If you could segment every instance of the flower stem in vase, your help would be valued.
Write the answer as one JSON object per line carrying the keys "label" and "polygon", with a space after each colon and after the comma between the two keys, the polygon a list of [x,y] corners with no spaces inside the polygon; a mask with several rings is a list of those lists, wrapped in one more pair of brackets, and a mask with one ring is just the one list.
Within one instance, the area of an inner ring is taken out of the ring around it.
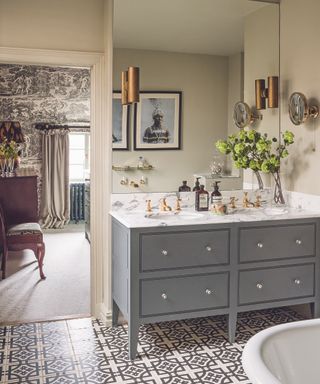
{"label": "flower stem in vase", "polygon": [[280,173],[278,172],[274,172],[276,173],[272,173],[275,182],[274,191],[274,202],[277,204],[285,204],[285,200],[283,194],[280,176]]}

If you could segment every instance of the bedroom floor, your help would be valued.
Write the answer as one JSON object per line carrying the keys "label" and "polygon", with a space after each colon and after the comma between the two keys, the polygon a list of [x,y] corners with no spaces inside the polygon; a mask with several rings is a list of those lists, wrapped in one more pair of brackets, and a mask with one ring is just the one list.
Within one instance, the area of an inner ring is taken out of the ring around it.
{"label": "bedroom floor", "polygon": [[0,324],[9,324],[15,322],[24,322],[44,320],[51,320],[59,318],[86,316],[90,316],[90,246],[84,236],[84,232],[76,232],[76,228],[70,229],[74,232],[51,231],[43,235],[46,246],[46,254],[44,260],[44,272],[47,278],[41,281],[36,259],[32,251],[14,252],[9,253],[6,279],[0,281]]}
{"label": "bedroom floor", "polygon": [[302,319],[303,317],[288,307],[268,310],[241,313],[238,318],[237,339],[235,344],[230,344],[227,340],[225,316],[220,316],[161,323],[140,326],[138,357],[134,362],[128,361],[127,348],[127,326],[107,328],[97,321],[89,318],[63,321],[24,324],[15,326],[0,327],[0,380],[1,384],[16,383],[45,384],[62,383],[88,383],[159,384],[199,384],[203,383],[218,384],[248,384],[249,382],[242,368],[241,361],[242,350],[247,340],[258,331],[273,325]]}

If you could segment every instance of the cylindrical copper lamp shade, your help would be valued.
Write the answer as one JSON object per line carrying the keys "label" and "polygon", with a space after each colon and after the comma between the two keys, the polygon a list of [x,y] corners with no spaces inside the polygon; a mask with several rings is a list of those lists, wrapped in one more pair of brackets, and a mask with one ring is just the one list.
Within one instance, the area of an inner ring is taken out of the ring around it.
{"label": "cylindrical copper lamp shade", "polygon": [[140,101],[139,96],[139,68],[137,67],[129,67],[128,70],[128,103],[135,103]]}
{"label": "cylindrical copper lamp shade", "polygon": [[127,71],[123,71],[121,74],[121,95],[122,105],[127,105],[128,103],[128,73]]}
{"label": "cylindrical copper lamp shade", "polygon": [[268,78],[268,107],[271,108],[278,108],[278,77],[276,76],[271,76],[269,77]]}
{"label": "cylindrical copper lamp shade", "polygon": [[266,91],[265,86],[265,80],[261,79],[257,79],[259,80],[255,80],[255,90],[256,108],[257,110],[261,110],[266,108],[265,91]]}

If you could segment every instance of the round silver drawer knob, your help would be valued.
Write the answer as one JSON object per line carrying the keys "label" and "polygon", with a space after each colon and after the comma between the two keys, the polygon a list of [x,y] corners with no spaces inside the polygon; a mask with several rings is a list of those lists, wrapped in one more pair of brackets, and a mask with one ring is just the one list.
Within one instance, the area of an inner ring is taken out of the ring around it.
{"label": "round silver drawer knob", "polygon": [[301,245],[302,243],[303,242],[299,239],[297,239],[296,242],[297,245]]}
{"label": "round silver drawer knob", "polygon": [[162,250],[161,252],[164,256],[168,255],[168,251],[166,250]]}
{"label": "round silver drawer knob", "polygon": [[296,285],[300,285],[301,282],[300,279],[296,278],[294,281],[294,282]]}
{"label": "round silver drawer knob", "polygon": [[212,247],[210,246],[206,246],[206,250],[209,252],[213,251],[212,250]]}
{"label": "round silver drawer knob", "polygon": [[166,293],[162,293],[161,296],[163,300],[167,300],[167,294]]}
{"label": "round silver drawer knob", "polygon": [[257,245],[258,248],[263,248],[263,243],[260,243],[260,241]]}
{"label": "round silver drawer knob", "polygon": [[212,295],[213,292],[211,291],[213,290],[207,289],[206,288],[205,293],[208,295]]}
{"label": "round silver drawer knob", "polygon": [[257,283],[256,287],[261,290],[263,287],[264,286],[260,283]]}

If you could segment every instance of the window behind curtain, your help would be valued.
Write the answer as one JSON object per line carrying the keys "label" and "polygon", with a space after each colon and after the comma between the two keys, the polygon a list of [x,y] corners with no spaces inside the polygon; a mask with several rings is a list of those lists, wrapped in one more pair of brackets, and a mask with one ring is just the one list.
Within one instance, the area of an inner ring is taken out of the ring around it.
{"label": "window behind curtain", "polygon": [[69,150],[70,148],[69,157],[69,178],[70,182],[80,182],[85,180],[85,175],[89,170],[89,133],[77,133],[71,132],[69,135]]}

